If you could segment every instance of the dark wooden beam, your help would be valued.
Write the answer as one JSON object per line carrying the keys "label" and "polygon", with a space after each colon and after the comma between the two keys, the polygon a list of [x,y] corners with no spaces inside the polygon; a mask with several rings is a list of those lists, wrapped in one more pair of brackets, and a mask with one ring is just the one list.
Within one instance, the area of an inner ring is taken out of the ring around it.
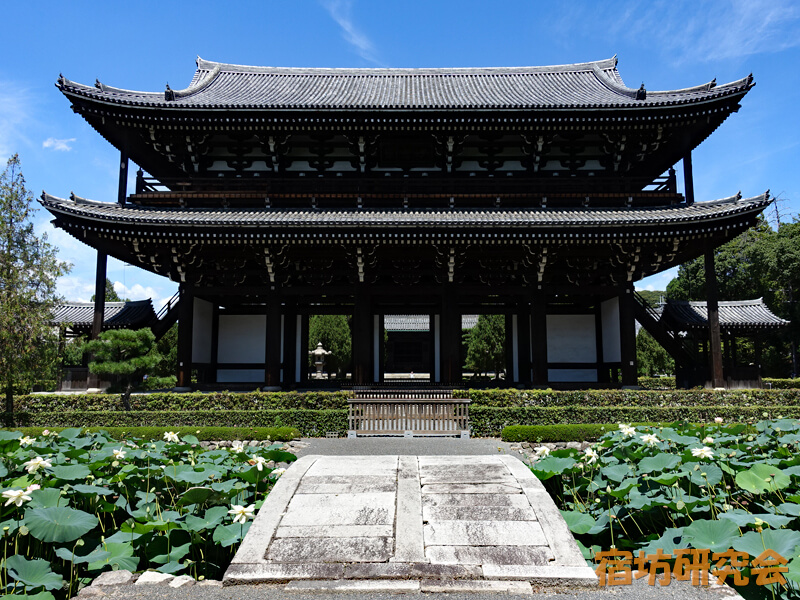
{"label": "dark wooden beam", "polygon": [[531,344],[530,335],[531,331],[530,322],[530,308],[527,302],[519,301],[517,313],[517,330],[519,382],[525,384],[530,384],[532,380]]}
{"label": "dark wooden beam", "polygon": [[284,305],[283,318],[284,337],[283,360],[283,387],[288,389],[296,385],[297,381],[296,376],[297,334],[297,308],[296,303],[291,300],[287,300]]}
{"label": "dark wooden beam", "polygon": [[91,333],[91,339],[97,339],[102,331],[104,316],[107,269],[107,255],[105,252],[97,251],[94,309],[92,330]]}
{"label": "dark wooden beam", "polygon": [[621,371],[621,382],[623,386],[637,386],[635,314],[634,305],[635,300],[632,285],[627,285],[621,292],[619,297],[620,327]]}
{"label": "dark wooden beam", "polygon": [[709,338],[710,373],[713,388],[724,388],[720,325],[719,320],[719,307],[718,290],[715,266],[714,248],[710,245],[706,250],[704,258],[705,265]]}
{"label": "dark wooden beam", "polygon": [[125,150],[121,150],[120,155],[119,181],[118,186],[118,204],[125,205],[127,197],[127,185],[129,161],[128,156]]}
{"label": "dark wooden beam", "polygon": [[366,385],[372,383],[372,347],[373,327],[371,306],[369,292],[364,284],[357,284],[355,294],[355,302],[353,314],[352,341],[353,373],[353,380],[356,385]]}
{"label": "dark wooden beam", "polygon": [[689,150],[683,159],[684,184],[686,201],[688,206],[693,205],[695,200],[694,194],[693,175],[691,150]]}
{"label": "dark wooden beam", "polygon": [[280,363],[282,326],[281,325],[281,300],[279,290],[275,289],[271,295],[267,297],[266,304],[266,314],[265,383],[268,388],[276,388],[281,385],[280,378]]}
{"label": "dark wooden beam", "polygon": [[544,385],[548,383],[547,360],[547,296],[543,291],[539,290],[531,296],[531,328],[532,356],[533,384],[538,385]]}
{"label": "dark wooden beam", "polygon": [[192,344],[193,324],[194,302],[194,289],[192,285],[184,283],[180,285],[180,309],[178,324],[178,353],[177,386],[180,388],[189,388],[191,384],[192,360]]}

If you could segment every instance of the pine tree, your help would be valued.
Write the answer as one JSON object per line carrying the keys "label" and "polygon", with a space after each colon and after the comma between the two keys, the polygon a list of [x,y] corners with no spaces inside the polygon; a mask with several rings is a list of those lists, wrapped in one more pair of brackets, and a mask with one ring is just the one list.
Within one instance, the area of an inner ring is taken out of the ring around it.
{"label": "pine tree", "polygon": [[47,242],[46,234],[37,238],[32,220],[35,210],[31,193],[26,189],[17,154],[9,159],[0,179],[0,382],[5,392],[5,410],[10,423],[13,419],[13,396],[15,387],[29,383],[41,367],[42,354],[52,343],[56,333],[50,323],[56,302],[56,279],[69,271],[69,265],[57,259],[56,248]]}

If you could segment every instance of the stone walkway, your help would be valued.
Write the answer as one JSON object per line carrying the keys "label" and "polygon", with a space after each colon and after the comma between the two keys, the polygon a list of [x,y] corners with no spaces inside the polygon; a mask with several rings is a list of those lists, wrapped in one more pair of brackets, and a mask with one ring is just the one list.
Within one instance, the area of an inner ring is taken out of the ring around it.
{"label": "stone walkway", "polygon": [[287,582],[286,590],[442,591],[467,589],[526,593],[535,587],[597,587],[597,576],[585,562],[561,515],[541,484],[519,459],[506,455],[486,456],[330,456],[308,455],[293,464],[270,493],[223,579],[225,584]]}

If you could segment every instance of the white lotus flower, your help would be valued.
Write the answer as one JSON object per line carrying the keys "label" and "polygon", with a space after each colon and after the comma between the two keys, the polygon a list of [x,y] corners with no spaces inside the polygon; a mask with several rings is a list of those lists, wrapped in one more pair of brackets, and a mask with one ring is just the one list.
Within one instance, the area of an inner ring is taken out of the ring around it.
{"label": "white lotus flower", "polygon": [[649,446],[654,446],[659,441],[656,435],[652,434],[647,434],[640,436],[640,437],[643,443],[647,444]]}
{"label": "white lotus flower", "polygon": [[632,437],[634,436],[636,432],[635,428],[629,425],[623,424],[619,424],[619,430],[627,437]]}
{"label": "white lotus flower", "polygon": [[550,449],[548,447],[544,446],[540,446],[534,449],[535,453],[535,457],[537,460],[543,458],[547,457],[550,453]]}
{"label": "white lotus flower", "polygon": [[286,468],[277,468],[279,469],[274,469],[270,474],[270,476],[274,478],[278,478],[286,472]]}
{"label": "white lotus flower", "polygon": [[714,419],[715,423],[719,424],[723,423],[723,418],[721,417],[717,417]]}
{"label": "white lotus flower", "polygon": [[163,436],[163,439],[168,442],[175,442],[175,443],[179,442],[179,437],[177,433],[170,431],[169,432],[165,432]]}
{"label": "white lotus flower", "polygon": [[52,465],[49,461],[44,459],[40,456],[36,456],[36,457],[22,464],[30,474],[35,473],[38,469],[48,467],[52,467]]}
{"label": "white lotus flower", "polygon": [[241,505],[232,505],[232,509],[228,511],[228,514],[234,515],[233,522],[244,524],[249,519],[254,518],[255,505],[253,504],[246,507]]}
{"label": "white lotus flower", "polygon": [[25,490],[19,489],[12,489],[3,492],[2,495],[3,498],[7,499],[4,506],[8,506],[13,503],[18,507],[22,506],[23,503],[31,500],[31,497],[27,495]]}
{"label": "white lotus flower", "polygon": [[706,436],[702,441],[702,443],[707,444],[712,444],[714,443],[714,439],[712,437],[708,436]]}
{"label": "white lotus flower", "polygon": [[713,450],[705,445],[704,447],[700,448],[695,448],[690,451],[694,457],[704,458],[702,459],[708,458],[712,458],[714,454]]}
{"label": "white lotus flower", "polygon": [[112,452],[113,456],[115,460],[120,460],[124,459],[126,455],[126,451],[120,448],[121,449],[114,449]]}
{"label": "white lotus flower", "polygon": [[264,458],[260,456],[255,456],[249,461],[248,461],[251,465],[255,465],[259,472],[263,470],[264,466],[268,461]]}
{"label": "white lotus flower", "polygon": [[238,443],[234,443],[231,447],[231,451],[233,452],[240,453],[244,452],[244,445],[240,442]]}
{"label": "white lotus flower", "polygon": [[599,456],[595,450],[591,448],[587,448],[584,452],[585,459],[588,464],[592,464],[596,462]]}
{"label": "white lotus flower", "polygon": [[21,438],[20,437],[19,442],[21,446],[27,446],[33,444],[35,441],[35,439],[28,436],[25,436]]}

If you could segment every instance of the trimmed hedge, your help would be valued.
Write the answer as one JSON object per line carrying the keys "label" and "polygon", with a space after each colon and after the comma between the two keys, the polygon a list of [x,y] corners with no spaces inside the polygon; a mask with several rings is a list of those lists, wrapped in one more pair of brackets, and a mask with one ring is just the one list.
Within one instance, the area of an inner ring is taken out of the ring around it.
{"label": "trimmed hedge", "polygon": [[[86,427],[85,431],[91,433],[103,431],[109,434],[111,438],[118,440],[133,438],[153,441],[162,440],[165,431],[172,431],[176,433],[182,438],[187,435],[192,435],[201,441],[265,440],[284,442],[290,441],[300,436],[300,432],[292,427],[265,428],[243,427],[172,427]],[[41,436],[44,430],[49,429],[44,427],[17,427],[15,431],[21,431],[23,435],[34,436]],[[51,427],[49,431],[62,431],[64,427]]]}
{"label": "trimmed hedge", "polygon": [[[257,391],[244,393],[223,391],[210,393],[177,393],[169,392],[132,395],[130,400],[133,411],[232,411],[294,409],[328,410],[333,409],[347,409],[348,392],[263,392]],[[15,407],[18,411],[31,413],[67,411],[109,411],[124,410],[119,394],[83,394],[57,395],[24,395],[15,397]]]}
{"label": "trimmed hedge", "polygon": [[190,427],[195,428],[212,427],[291,427],[296,429],[305,437],[323,436],[328,432],[335,432],[345,436],[348,427],[347,410],[319,410],[291,409],[287,410],[238,410],[216,411],[204,410],[166,411],[76,411],[15,413],[15,426],[64,427],[94,427],[105,428],[114,427],[129,428],[142,426],[173,430],[179,427]]}
{"label": "trimmed hedge", "polygon": [[471,399],[471,409],[482,406],[491,407],[545,407],[549,406],[612,407],[677,407],[700,406],[712,407],[720,405],[753,406],[800,406],[800,390],[737,390],[725,391],[703,390],[583,390],[565,391],[543,390],[493,389],[485,390],[471,389],[458,392],[459,397],[467,397]]}
{"label": "trimmed hedge", "polygon": [[559,424],[557,425],[514,425],[503,428],[501,435],[502,440],[508,442],[573,442],[594,441],[609,431],[617,430],[618,424]]}
{"label": "trimmed hedge", "polygon": [[764,385],[770,384],[772,390],[800,389],[800,378],[764,378],[763,381]]}
{"label": "trimmed hedge", "polygon": [[470,422],[472,434],[478,437],[498,437],[504,428],[513,425],[536,425],[571,424],[650,422],[672,422],[685,420],[699,423],[712,421],[717,417],[722,417],[725,421],[742,422],[781,417],[794,418],[800,417],[800,406],[761,406],[757,405],[749,406],[726,405],[722,406],[685,406],[677,407],[579,406],[519,407],[496,407],[474,406],[470,407]]}
{"label": "trimmed hedge", "polygon": [[659,390],[676,389],[675,377],[638,377],[638,385],[645,390]]}

